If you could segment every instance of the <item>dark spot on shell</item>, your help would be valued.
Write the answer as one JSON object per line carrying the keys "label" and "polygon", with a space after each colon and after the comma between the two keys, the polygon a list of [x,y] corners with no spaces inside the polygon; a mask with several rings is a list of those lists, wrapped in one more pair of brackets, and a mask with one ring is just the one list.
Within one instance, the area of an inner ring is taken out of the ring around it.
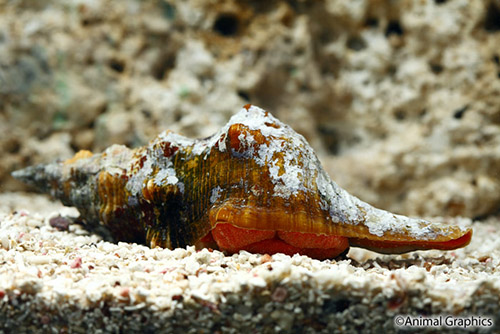
{"label": "dark spot on shell", "polygon": [[171,145],[171,142],[161,142],[160,145],[163,152],[164,157],[168,157],[167,158],[171,156],[176,152],[178,151],[178,147],[174,146]]}
{"label": "dark spot on shell", "polygon": [[269,127],[272,127],[278,129],[281,127],[279,125],[275,123],[265,122],[264,124]]}
{"label": "dark spot on shell", "polygon": [[129,176],[126,174],[125,170],[121,173],[123,174],[120,174],[119,178],[124,181],[125,181],[125,182],[129,180]]}
{"label": "dark spot on shell", "polygon": [[144,155],[142,156],[141,156],[138,162],[139,168],[143,168],[144,164],[147,159],[147,157],[148,156]]}

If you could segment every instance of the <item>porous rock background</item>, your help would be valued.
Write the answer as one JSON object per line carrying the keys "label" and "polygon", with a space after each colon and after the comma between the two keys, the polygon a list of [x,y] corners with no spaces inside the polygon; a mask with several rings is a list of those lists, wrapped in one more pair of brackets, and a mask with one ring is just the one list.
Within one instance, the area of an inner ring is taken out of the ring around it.
{"label": "porous rock background", "polygon": [[170,129],[188,136],[205,137],[215,132],[244,104],[253,103],[266,109],[307,137],[319,154],[333,178],[352,193],[377,206],[401,213],[419,215],[483,216],[498,212],[500,202],[500,2],[459,0],[439,1],[143,1],[13,1],[0,0],[0,184],[3,191],[26,189],[10,177],[10,171],[32,164],[69,156],[79,149],[98,151],[116,142],[134,146],[143,145],[161,131]]}
{"label": "porous rock background", "polygon": [[[264,108],[305,136],[316,150],[332,178],[351,193],[376,206],[398,213],[422,216],[456,216],[481,219],[498,215],[500,208],[500,0],[372,1],[364,0],[348,1],[237,1],[181,0],[138,1],[84,0],[18,1],[0,0],[0,191],[5,193],[1,205],[2,211],[31,206],[31,198],[9,192],[29,190],[10,177],[10,172],[28,165],[69,157],[80,149],[99,151],[114,143],[140,147],[166,128],[193,137],[205,137],[212,134],[247,102]],[[491,253],[496,246],[489,245],[484,251],[457,254],[476,254],[474,272],[494,273],[498,258]],[[494,299],[485,309],[498,311],[498,288],[485,278],[488,293],[482,294],[485,286],[472,289],[470,295]],[[498,222],[483,228],[482,236],[498,233]],[[391,259],[372,263],[368,267],[387,267],[391,276]],[[472,299],[465,310],[486,310]],[[433,283],[418,293],[432,295]],[[403,271],[409,285],[415,279],[408,271]],[[451,265],[456,254],[442,260]],[[42,226],[35,216],[33,226]]]}

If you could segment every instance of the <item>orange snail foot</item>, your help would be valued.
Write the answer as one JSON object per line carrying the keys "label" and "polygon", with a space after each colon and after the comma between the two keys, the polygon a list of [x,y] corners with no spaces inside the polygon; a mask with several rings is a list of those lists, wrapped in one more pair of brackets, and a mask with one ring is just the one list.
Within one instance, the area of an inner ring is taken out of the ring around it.
{"label": "orange snail foot", "polygon": [[319,235],[312,233],[291,232],[263,230],[256,230],[240,228],[228,223],[218,223],[207,236],[203,237],[201,241],[206,242],[213,238],[219,249],[229,253],[235,253],[241,250],[245,250],[254,253],[269,254],[282,253],[288,255],[299,254],[306,255],[319,260],[334,258],[342,253],[350,246],[347,237]]}

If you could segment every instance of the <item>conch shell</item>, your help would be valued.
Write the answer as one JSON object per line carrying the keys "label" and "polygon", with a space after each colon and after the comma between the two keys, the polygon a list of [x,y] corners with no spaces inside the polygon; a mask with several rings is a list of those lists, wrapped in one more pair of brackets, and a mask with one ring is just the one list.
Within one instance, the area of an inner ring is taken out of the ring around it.
{"label": "conch shell", "polygon": [[263,253],[302,253],[319,259],[335,257],[352,246],[361,247],[383,253],[400,253],[424,249],[450,250],[468,245],[472,235],[472,229],[431,223],[425,220],[406,217],[375,208],[349,194],[329,178],[312,149],[303,137],[265,111],[255,106],[247,105],[239,112],[216,134],[206,139],[194,140],[166,131],[161,134],[147,146],[133,150],[121,145],[113,145],[99,155],[83,150],[67,161],[34,166],[14,172],[13,176],[44,191],[61,200],[66,205],[76,207],[90,228],[104,225],[117,240],[144,243],[152,247],[176,248],[191,245],[217,247],[230,253],[243,249]]}

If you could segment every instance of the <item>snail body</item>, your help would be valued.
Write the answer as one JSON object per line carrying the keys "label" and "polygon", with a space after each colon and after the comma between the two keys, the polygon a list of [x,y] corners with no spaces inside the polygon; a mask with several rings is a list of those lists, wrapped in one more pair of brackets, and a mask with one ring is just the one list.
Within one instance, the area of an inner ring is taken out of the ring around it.
{"label": "snail body", "polygon": [[263,253],[305,254],[318,259],[332,258],[344,252],[351,246],[362,247],[383,253],[401,253],[421,249],[453,249],[467,245],[471,238],[472,230],[453,226],[442,225],[394,214],[375,208],[349,194],[328,177],[311,147],[303,137],[265,111],[255,106],[247,105],[238,113],[217,133],[206,139],[190,139],[168,131],[164,132],[146,146],[134,149],[114,144],[99,155],[83,150],[67,161],[34,166],[14,172],[13,176],[44,191],[61,200],[63,204],[76,207],[89,228],[104,225],[117,240],[147,244],[151,247],[175,248],[190,245],[217,247],[230,253],[242,250]]}

